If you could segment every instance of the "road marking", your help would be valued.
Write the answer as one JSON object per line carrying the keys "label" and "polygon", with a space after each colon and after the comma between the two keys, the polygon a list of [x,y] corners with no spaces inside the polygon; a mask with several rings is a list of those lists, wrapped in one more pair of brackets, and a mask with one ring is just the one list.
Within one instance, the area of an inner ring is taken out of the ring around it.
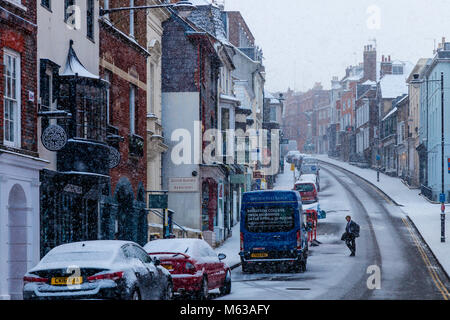
{"label": "road marking", "polygon": [[443,283],[442,282],[435,270],[436,268],[432,266],[431,262],[423,249],[420,244],[420,242],[416,235],[414,234],[412,230],[412,226],[410,224],[406,219],[402,217],[402,219],[408,230],[422,258],[433,281],[445,300],[449,300],[450,295],[447,289]]}

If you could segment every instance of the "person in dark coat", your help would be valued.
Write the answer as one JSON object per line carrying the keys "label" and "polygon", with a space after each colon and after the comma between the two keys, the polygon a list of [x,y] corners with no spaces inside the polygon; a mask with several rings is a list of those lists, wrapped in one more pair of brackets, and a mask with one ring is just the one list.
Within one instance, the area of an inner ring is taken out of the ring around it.
{"label": "person in dark coat", "polygon": [[359,235],[359,225],[351,219],[351,216],[347,216],[346,219],[347,220],[346,231],[343,237],[345,240],[347,246],[350,250],[351,252],[350,256],[355,256],[356,252],[356,244],[355,239],[360,236]]}

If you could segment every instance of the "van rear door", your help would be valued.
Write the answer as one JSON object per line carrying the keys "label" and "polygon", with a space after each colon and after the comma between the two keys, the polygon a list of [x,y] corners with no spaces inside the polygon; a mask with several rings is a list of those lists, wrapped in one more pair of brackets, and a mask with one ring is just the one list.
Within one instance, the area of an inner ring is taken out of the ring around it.
{"label": "van rear door", "polygon": [[296,231],[298,227],[299,216],[298,211],[294,206],[264,204],[259,204],[255,206],[246,207],[245,220],[244,224],[246,231],[244,237],[244,250],[253,252],[251,258],[270,258],[274,252],[285,251],[289,251],[296,247]]}

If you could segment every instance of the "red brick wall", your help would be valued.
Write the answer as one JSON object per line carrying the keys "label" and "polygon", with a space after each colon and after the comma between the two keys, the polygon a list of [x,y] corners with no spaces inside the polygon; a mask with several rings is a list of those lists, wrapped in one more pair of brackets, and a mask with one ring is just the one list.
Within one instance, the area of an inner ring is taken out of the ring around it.
{"label": "red brick wall", "polygon": [[[111,83],[110,94],[110,124],[119,129],[119,135],[124,137],[124,141],[119,143],[119,150],[121,154],[121,160],[120,165],[110,171],[112,190],[113,195],[117,183],[121,177],[127,177],[130,181],[136,194],[139,182],[142,182],[145,187],[146,183],[146,170],[147,166],[146,161],[146,128],[147,100],[146,91],[136,86],[136,113],[135,133],[144,138],[144,157],[137,157],[129,154],[129,141],[130,127],[129,106],[130,84],[132,83],[115,73],[110,72],[110,79]],[[127,73],[132,69],[136,70],[138,77],[141,82],[146,83],[147,72],[146,53],[131,43],[130,41],[116,33],[104,25],[100,26],[100,58],[103,58],[118,68]],[[102,76],[106,72],[104,68],[100,66],[100,72]]]}
{"label": "red brick wall", "polygon": [[229,40],[234,46],[239,47],[241,46],[240,41],[240,27],[241,29],[242,27],[249,37],[249,41],[254,45],[255,40],[248,26],[245,21],[240,12],[232,11],[228,12],[227,11],[228,20],[229,36]]}
{"label": "red brick wall", "polygon": [[[20,60],[21,102],[21,150],[15,150],[17,151],[35,156],[37,156],[37,57],[37,29],[35,25],[36,21],[36,0],[22,1],[23,5],[27,7],[27,12],[5,1],[0,0],[0,97],[0,148],[6,148],[3,144],[4,104],[4,70],[3,61],[5,48],[10,49],[20,54]],[[28,102],[28,92],[33,92],[35,96],[34,102]]]}

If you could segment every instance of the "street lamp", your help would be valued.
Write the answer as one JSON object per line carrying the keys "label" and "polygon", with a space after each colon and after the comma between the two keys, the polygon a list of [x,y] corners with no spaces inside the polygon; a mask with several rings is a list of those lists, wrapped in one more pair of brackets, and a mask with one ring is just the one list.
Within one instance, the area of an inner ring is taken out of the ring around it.
{"label": "street lamp", "polygon": [[103,16],[114,12],[125,11],[144,9],[168,8],[171,8],[176,10],[181,13],[185,14],[186,16],[188,15],[193,11],[197,9],[197,7],[190,2],[191,1],[182,0],[176,3],[156,5],[141,6],[129,7],[122,7],[107,9],[100,8],[99,15],[99,16]]}
{"label": "street lamp", "polygon": [[425,80],[419,80],[419,75],[414,73],[414,79],[410,82],[416,89],[421,83],[426,82],[427,94],[426,100],[427,102],[427,144],[428,142],[428,82],[440,82],[441,88],[441,151],[441,193],[439,198],[441,205],[441,242],[444,243],[445,241],[445,185],[445,159],[444,154],[445,146],[444,123],[444,74],[445,73],[441,72],[441,79],[428,80],[428,75]]}

